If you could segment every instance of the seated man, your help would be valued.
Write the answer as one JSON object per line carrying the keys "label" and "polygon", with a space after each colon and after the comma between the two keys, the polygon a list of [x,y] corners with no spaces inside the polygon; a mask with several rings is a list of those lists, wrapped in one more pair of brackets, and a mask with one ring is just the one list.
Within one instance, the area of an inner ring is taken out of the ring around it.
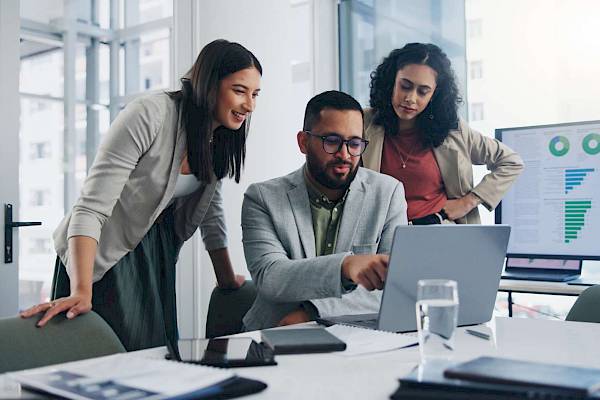
{"label": "seated man", "polygon": [[307,321],[319,316],[371,313],[378,312],[394,229],[398,224],[407,224],[406,207],[403,185],[393,178],[358,166],[368,141],[363,139],[363,111],[358,102],[347,94],[337,91],[328,91],[315,96],[306,106],[303,130],[297,134],[297,141],[301,152],[306,155],[306,165],[286,176],[251,185],[245,193],[242,209],[243,244],[247,265],[258,290],[257,298],[243,320],[245,329],[252,330]]}

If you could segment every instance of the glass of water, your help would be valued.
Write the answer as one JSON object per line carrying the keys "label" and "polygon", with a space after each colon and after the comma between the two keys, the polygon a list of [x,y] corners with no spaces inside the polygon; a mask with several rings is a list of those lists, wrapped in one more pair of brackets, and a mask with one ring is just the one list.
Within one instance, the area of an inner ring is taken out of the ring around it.
{"label": "glass of water", "polygon": [[459,301],[456,281],[439,279],[419,280],[417,284],[417,292],[416,313],[419,345],[422,363],[432,360],[451,359],[454,349],[454,339],[457,323]]}

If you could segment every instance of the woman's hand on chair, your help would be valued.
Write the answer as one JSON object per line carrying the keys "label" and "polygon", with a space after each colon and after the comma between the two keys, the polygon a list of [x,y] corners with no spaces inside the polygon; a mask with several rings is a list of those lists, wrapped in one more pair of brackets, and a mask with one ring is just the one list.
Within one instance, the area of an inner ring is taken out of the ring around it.
{"label": "woman's hand on chair", "polygon": [[48,321],[61,312],[67,312],[67,318],[70,319],[74,318],[78,315],[91,311],[92,306],[91,302],[92,294],[80,293],[76,292],[69,296],[61,298],[48,302],[39,304],[21,312],[20,316],[24,318],[28,318],[41,312],[45,312],[44,316],[40,320],[37,324],[38,327],[43,327]]}
{"label": "woman's hand on chair", "polygon": [[229,281],[218,282],[218,287],[222,289],[239,289],[244,283],[246,279],[245,275],[240,275],[236,274],[233,280]]}

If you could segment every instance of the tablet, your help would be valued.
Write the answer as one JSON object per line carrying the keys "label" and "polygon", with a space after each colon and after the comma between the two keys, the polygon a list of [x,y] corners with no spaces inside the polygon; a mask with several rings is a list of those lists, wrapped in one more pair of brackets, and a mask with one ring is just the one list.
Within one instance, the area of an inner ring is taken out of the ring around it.
{"label": "tablet", "polygon": [[219,338],[215,339],[180,339],[178,342],[178,354],[174,354],[171,348],[171,358],[179,361],[223,368],[270,365],[276,365],[274,357],[274,352],[269,348],[258,343],[251,338]]}

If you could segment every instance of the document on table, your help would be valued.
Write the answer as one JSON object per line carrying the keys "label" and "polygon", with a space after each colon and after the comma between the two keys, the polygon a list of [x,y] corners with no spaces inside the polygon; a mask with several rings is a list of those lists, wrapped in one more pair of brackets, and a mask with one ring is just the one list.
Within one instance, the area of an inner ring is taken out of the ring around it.
{"label": "document on table", "polygon": [[388,351],[410,346],[418,343],[417,337],[410,335],[380,331],[337,324],[326,328],[331,333],[346,343],[347,347],[345,351],[336,353],[343,356],[350,356],[373,353]]}
{"label": "document on table", "polygon": [[125,354],[118,354],[105,357],[28,370],[9,374],[12,378],[24,385],[56,395],[72,399],[92,399],[96,400],[111,399],[135,400],[140,399],[163,399],[201,391],[235,376],[230,372],[208,367],[163,360],[141,358]]}

